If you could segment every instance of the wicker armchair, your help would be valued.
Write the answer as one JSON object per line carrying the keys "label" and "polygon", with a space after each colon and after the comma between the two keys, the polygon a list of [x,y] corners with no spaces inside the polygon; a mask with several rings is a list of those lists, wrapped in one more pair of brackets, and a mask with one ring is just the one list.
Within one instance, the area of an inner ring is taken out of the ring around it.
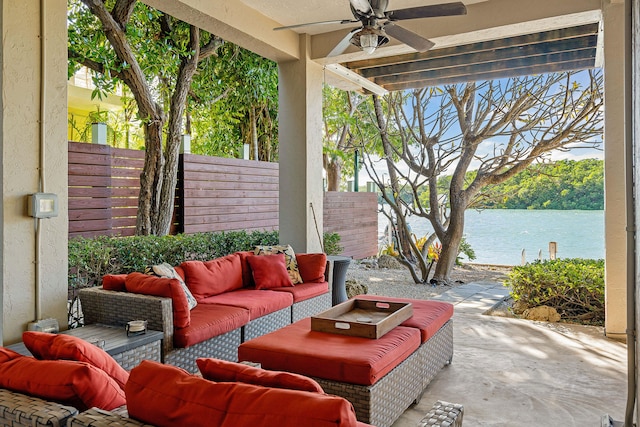
{"label": "wicker armchair", "polygon": [[75,408],[47,401],[15,392],[0,388],[0,427],[8,426],[15,427],[19,426],[38,427],[50,426],[53,427],[65,426],[68,420],[79,413]]}

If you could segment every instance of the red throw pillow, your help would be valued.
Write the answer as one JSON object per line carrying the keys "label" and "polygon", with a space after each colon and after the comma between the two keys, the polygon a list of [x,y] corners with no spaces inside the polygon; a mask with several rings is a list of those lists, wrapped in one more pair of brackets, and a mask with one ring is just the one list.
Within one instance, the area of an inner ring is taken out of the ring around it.
{"label": "red throw pillow", "polygon": [[117,383],[102,370],[83,362],[60,360],[40,360],[30,357],[21,357],[0,364],[0,387],[13,391],[72,406],[81,411],[94,407],[106,410],[112,410],[126,404],[124,392]]}
{"label": "red throw pillow", "polygon": [[190,312],[186,295],[177,279],[160,278],[136,272],[127,275],[125,284],[128,292],[163,297],[167,297],[172,299],[174,327],[181,328],[189,326],[190,322]]}
{"label": "red throw pillow", "polygon": [[124,390],[124,386],[128,379],[129,373],[116,362],[108,353],[96,346],[88,342],[77,337],[61,334],[55,334],[32,331],[23,332],[22,338],[25,345],[34,356],[39,359],[50,360],[57,360],[59,359],[86,362],[93,366],[102,370],[108,375],[116,381],[120,388]]}
{"label": "red throw pillow", "polygon": [[206,262],[198,261],[188,261],[184,262],[180,265],[184,271],[187,285],[197,300],[199,301],[208,297],[216,295],[233,290],[242,288],[243,284],[242,277],[242,269],[239,255],[232,254]]}
{"label": "red throw pillow", "polygon": [[143,422],[157,426],[224,427],[250,426],[261,427],[277,426],[282,427],[355,427],[357,423],[352,405],[345,399],[336,396],[293,390],[269,388],[240,383],[215,383],[190,374],[179,368],[146,360],[132,370],[125,389],[128,412],[131,417]]}
{"label": "red throw pillow", "polygon": [[210,358],[200,358],[195,361],[199,369],[205,379],[218,382],[239,382],[268,387],[305,391],[319,393],[325,393],[320,385],[314,380],[308,377],[298,374],[279,371],[271,371],[239,363]]}
{"label": "red throw pillow", "polygon": [[102,283],[103,289],[107,290],[118,291],[125,291],[126,289],[125,283],[127,274],[118,274],[116,275],[105,275],[102,279]]}
{"label": "red throw pillow", "polygon": [[286,266],[284,253],[274,255],[259,255],[249,256],[247,260],[251,268],[256,289],[269,289],[283,287],[290,287],[294,286],[289,276]]}
{"label": "red throw pillow", "polygon": [[326,253],[311,253],[309,254],[296,254],[296,257],[300,274],[304,283],[319,282],[325,282],[325,273],[327,261]]}
{"label": "red throw pillow", "polygon": [[24,357],[23,355],[5,347],[0,347],[0,363],[6,362],[20,357]]}

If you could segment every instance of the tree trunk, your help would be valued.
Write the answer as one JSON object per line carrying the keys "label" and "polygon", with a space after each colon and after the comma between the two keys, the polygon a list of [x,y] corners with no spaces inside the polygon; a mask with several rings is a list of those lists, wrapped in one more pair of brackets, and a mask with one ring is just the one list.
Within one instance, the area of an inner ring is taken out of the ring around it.
{"label": "tree trunk", "polygon": [[454,197],[451,203],[451,211],[449,223],[444,234],[439,237],[442,244],[442,248],[439,259],[437,263],[433,279],[439,283],[445,283],[449,281],[450,274],[455,264],[458,253],[459,247],[464,231],[464,213],[467,205],[466,201],[460,200]]}
{"label": "tree trunk", "polygon": [[138,211],[136,227],[136,235],[148,235],[153,234],[152,218],[158,211],[157,196],[156,198],[158,186],[162,184],[160,178],[164,167],[164,160],[161,148],[162,129],[163,125],[161,120],[151,120],[145,127],[145,140],[146,144],[145,161],[143,171],[140,176],[140,190],[138,204]]}
{"label": "tree trunk", "polygon": [[180,141],[182,132],[183,117],[186,109],[186,101],[193,77],[197,68],[200,44],[199,29],[190,25],[190,46],[191,55],[183,58],[179,70],[175,88],[170,103],[170,113],[167,134],[165,153],[166,162],[162,179],[162,186],[159,194],[158,209],[152,223],[152,233],[160,236],[169,234],[173,218],[178,166]]}
{"label": "tree trunk", "polygon": [[339,187],[342,167],[343,165],[342,160],[337,158],[327,160],[326,167],[325,167],[327,175],[327,191],[339,191]]}

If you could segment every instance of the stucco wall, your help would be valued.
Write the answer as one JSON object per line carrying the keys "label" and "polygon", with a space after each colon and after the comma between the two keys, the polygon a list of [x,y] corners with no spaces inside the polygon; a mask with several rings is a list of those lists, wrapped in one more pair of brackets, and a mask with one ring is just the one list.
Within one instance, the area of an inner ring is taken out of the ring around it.
{"label": "stucco wall", "polygon": [[606,305],[605,333],[611,338],[626,339],[626,288],[627,272],[626,233],[625,152],[624,137],[625,123],[624,102],[625,97],[624,88],[624,4],[604,2],[603,6],[605,121],[604,137],[605,167],[604,175],[605,179],[605,279],[606,286],[605,293]]}
{"label": "stucco wall", "polygon": [[[67,188],[66,111],[66,0],[47,0],[43,2],[45,9],[45,56],[41,58],[40,15],[40,2],[31,0],[24,2],[2,2],[2,15],[0,20],[2,43],[2,57],[0,75],[2,95],[1,121],[2,131],[0,135],[2,190],[2,228],[0,232],[2,257],[1,285],[2,289],[2,334],[0,342],[7,344],[19,341],[29,322],[37,320],[37,302],[40,301],[40,318],[56,318],[62,328],[66,328],[67,274]],[[36,289],[36,221],[26,215],[26,196],[39,191],[57,193],[60,201],[60,216],[40,222],[40,293]],[[40,146],[41,74],[43,60],[45,72],[43,124],[45,188],[40,189],[39,178]]]}

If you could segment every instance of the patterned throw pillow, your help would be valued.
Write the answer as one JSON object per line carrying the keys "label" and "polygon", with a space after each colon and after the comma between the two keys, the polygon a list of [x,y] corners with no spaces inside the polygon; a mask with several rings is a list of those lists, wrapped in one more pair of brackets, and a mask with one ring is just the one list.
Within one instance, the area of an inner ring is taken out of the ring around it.
{"label": "patterned throw pillow", "polygon": [[256,246],[254,250],[254,255],[263,255],[284,254],[287,270],[291,280],[294,285],[297,284],[304,283],[299,272],[298,266],[294,250],[290,245],[277,245],[275,246]]}
{"label": "patterned throw pillow", "polygon": [[163,263],[162,264],[151,266],[146,267],[144,272],[145,274],[163,278],[177,279],[185,293],[187,299],[189,310],[191,310],[197,306],[197,301],[187,286],[182,278],[169,263]]}

